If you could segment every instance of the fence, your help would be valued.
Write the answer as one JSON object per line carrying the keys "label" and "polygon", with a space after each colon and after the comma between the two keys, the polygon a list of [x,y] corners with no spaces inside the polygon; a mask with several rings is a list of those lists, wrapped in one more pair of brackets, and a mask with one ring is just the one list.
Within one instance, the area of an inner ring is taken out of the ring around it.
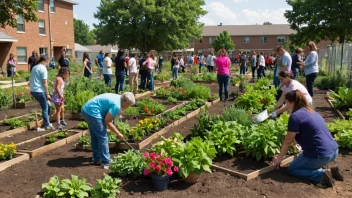
{"label": "fence", "polygon": [[335,45],[326,47],[327,48],[322,48],[318,50],[319,60],[319,65],[321,72],[325,73],[328,76],[336,76],[340,71],[341,77],[343,77],[348,82],[350,82],[352,78],[352,43],[345,43],[344,46],[342,55],[342,45],[340,44]]}

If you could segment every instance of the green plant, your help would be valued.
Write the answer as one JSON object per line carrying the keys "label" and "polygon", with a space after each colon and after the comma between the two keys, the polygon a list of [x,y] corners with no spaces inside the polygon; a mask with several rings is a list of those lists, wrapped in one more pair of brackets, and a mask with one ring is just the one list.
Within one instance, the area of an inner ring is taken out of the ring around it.
{"label": "green plant", "polygon": [[52,176],[54,177],[51,177],[48,183],[46,183],[42,184],[42,188],[44,192],[44,197],[46,198],[50,198],[63,197],[65,193],[66,192],[61,192],[60,187],[60,181],[58,177],[56,176]]}
{"label": "green plant", "polygon": [[206,102],[205,100],[197,98],[198,99],[192,99],[191,102],[185,105],[185,109],[188,111],[192,111],[197,109],[205,104]]}
{"label": "green plant", "polygon": [[57,139],[57,138],[55,134],[51,135],[46,137],[46,142],[50,143],[48,144],[55,143]]}
{"label": "green plant", "polygon": [[119,140],[114,132],[108,132],[108,142],[119,142]]}
{"label": "green plant", "polygon": [[162,87],[157,90],[156,91],[156,96],[161,98],[165,98],[166,99],[170,97],[174,98],[178,100],[182,100],[187,98],[187,92],[184,88],[180,88],[165,86],[163,87]]}
{"label": "green plant", "polygon": [[206,100],[210,98],[211,97],[211,93],[210,88],[203,86],[205,85],[196,84],[189,92],[188,90],[187,94],[189,98],[195,98],[206,99]]}
{"label": "green plant", "polygon": [[80,113],[81,111],[81,109],[86,102],[94,97],[94,92],[88,90],[80,91],[82,92],[78,92],[74,95],[69,95],[65,93],[65,98],[67,103],[68,109],[69,109],[74,113]]}
{"label": "green plant", "polygon": [[68,137],[69,133],[66,131],[60,131],[54,134],[56,138],[59,138],[60,139]]}
{"label": "green plant", "polygon": [[338,91],[338,94],[334,93],[328,96],[336,100],[336,102],[334,101],[333,103],[337,109],[344,110],[348,110],[346,109],[352,108],[352,89],[348,88],[347,89],[345,86],[341,87],[340,87]]}
{"label": "green plant", "polygon": [[164,71],[154,76],[154,79],[157,80],[164,82],[165,81],[169,80],[171,75],[170,72],[166,72]]}
{"label": "green plant", "polygon": [[211,132],[212,128],[215,124],[219,122],[219,117],[212,117],[208,114],[207,114],[205,110],[203,111],[202,111],[198,117],[198,121],[199,125],[195,124],[194,125],[191,131],[192,137],[200,137],[204,139],[207,135],[207,134]]}
{"label": "green plant", "polygon": [[167,112],[164,116],[165,116],[167,120],[177,120],[181,118],[187,114],[186,108],[185,107],[182,107],[178,108],[176,110]]}
{"label": "green plant", "polygon": [[77,128],[80,129],[88,129],[89,128],[88,123],[83,121],[84,122],[79,122],[81,123],[77,124]]}
{"label": "green plant", "polygon": [[137,107],[134,107],[130,106],[124,111],[126,115],[130,115],[134,116],[139,115],[139,111]]}
{"label": "green plant", "polygon": [[170,96],[169,98],[168,96],[167,102],[171,104],[176,104],[177,103],[177,99]]}
{"label": "green plant", "polygon": [[5,119],[3,122],[3,124],[8,125],[12,128],[10,129],[14,129],[26,126],[26,123],[23,121],[16,118],[11,118],[13,119]]}
{"label": "green plant", "polygon": [[166,139],[167,138],[161,137],[163,141],[158,142],[152,146],[152,148],[148,151],[158,153],[163,153],[167,156],[175,156],[176,151],[183,143],[184,138],[181,134],[174,132],[172,136]]}
{"label": "green plant", "polygon": [[64,193],[64,197],[81,198],[87,197],[90,195],[88,194],[91,190],[91,186],[90,185],[86,183],[86,179],[85,178],[79,179],[78,176],[74,175],[71,175],[72,179],[71,180],[67,179],[62,180],[60,186],[61,191]]}
{"label": "green plant", "polygon": [[110,176],[104,173],[104,178],[102,179],[97,179],[97,183],[95,187],[93,188],[92,193],[92,197],[95,198],[115,198],[117,193],[118,194],[120,193],[119,188],[119,186],[122,180],[117,178],[113,178]]}
{"label": "green plant", "polygon": [[139,111],[142,115],[154,115],[159,114],[165,111],[165,107],[161,104],[158,103],[154,101],[150,98],[146,99],[144,99],[140,101],[137,102],[136,106],[138,107]]}
{"label": "green plant", "polygon": [[244,126],[249,126],[253,124],[253,121],[250,114],[249,114],[243,109],[239,108],[235,106],[230,106],[229,108],[225,109],[221,116],[222,118],[225,122],[230,121],[235,121],[240,124]]}
{"label": "green plant", "polygon": [[338,143],[339,147],[345,148],[352,149],[352,130],[350,129],[348,130],[344,130],[335,134],[334,137],[335,141]]}
{"label": "green plant", "polygon": [[116,174],[121,177],[132,176],[134,177],[142,175],[143,168],[145,167],[145,164],[143,156],[139,153],[135,153],[133,150],[129,150],[122,154],[120,154],[114,158],[109,168],[110,168],[111,172]]}
{"label": "green plant", "polygon": [[336,121],[335,119],[333,123],[327,123],[327,126],[330,132],[333,134],[339,133],[345,130],[352,130],[352,120],[347,120],[337,119]]}
{"label": "green plant", "polygon": [[3,110],[9,108],[12,104],[12,96],[8,90],[6,89],[0,89],[0,110]]}
{"label": "green plant", "polygon": [[173,80],[171,81],[170,86],[172,86],[178,88],[185,88],[194,86],[194,84],[191,79],[185,78],[179,78],[175,80]]}
{"label": "green plant", "polygon": [[3,160],[8,160],[12,159],[13,156],[17,153],[17,149],[15,144],[14,143],[8,144],[4,144],[0,143],[0,161]]}
{"label": "green plant", "polygon": [[124,136],[128,136],[129,135],[129,131],[131,127],[130,126],[127,122],[121,122],[117,121],[115,122],[117,127],[117,128]]}
{"label": "green plant", "polygon": [[349,111],[345,114],[350,118],[352,118],[352,108],[349,108]]}
{"label": "green plant", "polygon": [[84,136],[80,138],[78,144],[85,146],[91,145],[91,141],[89,136]]}

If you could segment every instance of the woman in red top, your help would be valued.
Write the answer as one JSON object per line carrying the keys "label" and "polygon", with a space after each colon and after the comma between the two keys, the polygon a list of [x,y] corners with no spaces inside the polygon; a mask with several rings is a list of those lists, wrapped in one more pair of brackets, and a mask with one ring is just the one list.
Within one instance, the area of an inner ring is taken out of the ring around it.
{"label": "woman in red top", "polygon": [[194,64],[196,64],[197,66],[198,62],[198,57],[197,54],[194,58]]}

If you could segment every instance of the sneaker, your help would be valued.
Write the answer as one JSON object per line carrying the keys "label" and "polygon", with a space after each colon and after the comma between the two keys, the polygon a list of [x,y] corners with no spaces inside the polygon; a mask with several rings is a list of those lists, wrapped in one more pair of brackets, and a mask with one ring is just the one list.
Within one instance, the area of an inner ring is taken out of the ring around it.
{"label": "sneaker", "polygon": [[46,130],[44,128],[38,127],[37,130],[37,132],[44,132]]}
{"label": "sneaker", "polygon": [[344,181],[344,178],[340,169],[338,165],[334,166],[336,167],[332,167],[330,168],[332,176],[335,180],[340,181]]}
{"label": "sneaker", "polygon": [[329,169],[324,169],[324,173],[322,183],[323,183],[327,185],[327,187],[333,187],[335,183],[335,181],[332,176],[331,170]]}
{"label": "sneaker", "polygon": [[57,124],[57,128],[60,132],[61,131],[63,130],[63,126],[61,124]]}
{"label": "sneaker", "polygon": [[51,123],[49,126],[44,127],[46,131],[47,130],[56,130],[52,125]]}
{"label": "sneaker", "polygon": [[98,165],[102,162],[99,160],[95,160],[93,157],[91,161],[94,165]]}
{"label": "sneaker", "polygon": [[60,123],[61,125],[66,126],[67,126],[67,122],[66,124],[65,120],[61,120]]}
{"label": "sneaker", "polygon": [[109,160],[111,161],[107,164],[103,164],[103,162],[101,165],[103,169],[107,169],[108,171],[110,164],[111,166],[112,160]]}

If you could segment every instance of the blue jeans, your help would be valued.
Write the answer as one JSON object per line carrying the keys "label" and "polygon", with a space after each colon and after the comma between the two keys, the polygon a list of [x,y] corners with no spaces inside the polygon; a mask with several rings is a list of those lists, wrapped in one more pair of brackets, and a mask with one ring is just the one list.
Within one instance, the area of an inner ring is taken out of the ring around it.
{"label": "blue jeans", "polygon": [[[124,72],[118,72],[120,73],[116,73],[116,77],[115,92],[117,94],[122,91],[122,92],[124,91],[124,87],[125,77],[126,73]],[[132,90],[132,88],[129,89]]]}
{"label": "blue jeans", "polygon": [[306,75],[306,84],[307,90],[309,93],[312,98],[314,94],[314,82],[318,74],[319,73],[311,73],[313,74]]}
{"label": "blue jeans", "polygon": [[256,67],[251,67],[252,69],[252,77],[254,80],[255,77]]}
{"label": "blue jeans", "polygon": [[148,90],[154,91],[154,72],[152,71],[148,71],[148,75],[147,76],[149,84],[148,88],[150,89]]}
{"label": "blue jeans", "polygon": [[173,68],[172,73],[172,77],[173,79],[177,79],[178,77],[178,68]]}
{"label": "blue jeans", "polygon": [[222,75],[218,74],[217,76],[219,87],[219,93],[220,101],[222,101],[223,97],[222,99],[222,94],[223,88],[224,86],[225,97],[225,99],[226,101],[229,97],[229,84],[230,76],[228,75]]}
{"label": "blue jeans", "polygon": [[293,74],[293,79],[297,80],[299,75],[299,68],[295,68],[292,70]]}
{"label": "blue jeans", "polygon": [[50,106],[49,106],[47,101],[46,94],[42,92],[31,92],[31,94],[39,103],[41,107],[42,111],[43,122],[43,126],[46,127],[50,125],[50,121],[49,117],[50,113]]}
{"label": "blue jeans", "polygon": [[288,167],[288,171],[290,175],[305,179],[307,179],[317,183],[321,183],[324,173],[324,169],[323,171],[322,167],[335,160],[338,154],[338,149],[336,149],[336,151],[331,153],[327,156],[315,158],[307,158],[302,155],[304,154],[301,154],[295,159],[293,161]]}
{"label": "blue jeans", "polygon": [[259,79],[263,77],[265,77],[265,72],[264,68],[266,67],[263,66],[259,66],[259,67],[257,71],[257,78]]}
{"label": "blue jeans", "polygon": [[107,165],[105,164],[110,164],[110,159],[111,161],[109,150],[108,142],[108,138],[106,126],[104,122],[104,119],[98,119],[93,117],[82,111],[81,113],[83,117],[88,124],[88,125],[90,132],[91,142],[91,146],[93,154],[93,159],[97,161],[101,161],[102,166]]}
{"label": "blue jeans", "polygon": [[148,75],[148,71],[144,70],[143,70],[141,72],[140,70],[141,78],[141,83],[139,88],[142,90],[146,90],[147,81]]}
{"label": "blue jeans", "polygon": [[108,87],[111,87],[111,74],[103,74],[105,83]]}
{"label": "blue jeans", "polygon": [[246,66],[240,66],[240,74],[245,74],[246,70]]}

